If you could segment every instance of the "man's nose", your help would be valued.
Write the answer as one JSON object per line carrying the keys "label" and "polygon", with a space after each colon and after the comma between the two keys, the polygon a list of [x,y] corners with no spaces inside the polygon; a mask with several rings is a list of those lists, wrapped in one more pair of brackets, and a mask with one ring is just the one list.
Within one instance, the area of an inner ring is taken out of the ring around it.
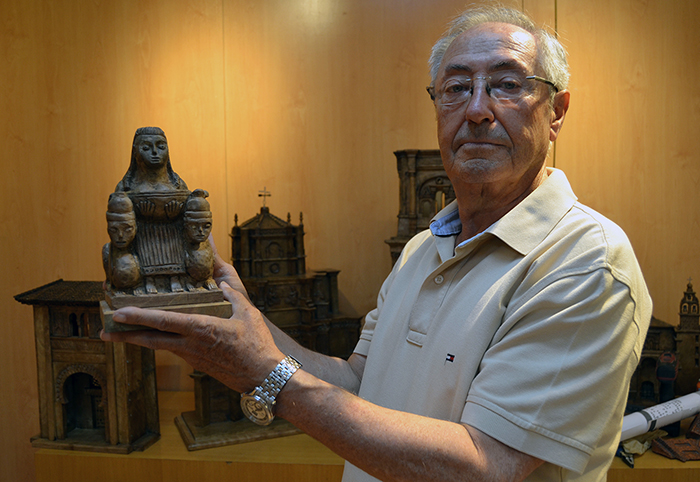
{"label": "man's nose", "polygon": [[490,88],[487,81],[481,78],[477,78],[473,80],[471,95],[466,110],[466,117],[468,121],[479,124],[485,121],[492,122],[494,119],[494,100],[491,94]]}

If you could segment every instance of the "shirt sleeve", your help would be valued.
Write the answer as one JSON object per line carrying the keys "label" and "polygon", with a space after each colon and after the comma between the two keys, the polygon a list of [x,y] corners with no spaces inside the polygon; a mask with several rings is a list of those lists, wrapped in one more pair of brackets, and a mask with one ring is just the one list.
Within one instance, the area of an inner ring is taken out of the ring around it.
{"label": "shirt sleeve", "polygon": [[481,362],[479,371],[472,384],[462,416],[462,422],[474,427],[515,449],[579,473],[583,471],[596,447],[615,443],[611,439],[619,436],[630,377],[638,361],[640,327],[635,320],[636,302],[628,286],[614,277],[610,270],[601,268],[586,273],[570,274],[550,282],[545,286],[533,287],[521,296],[512,298],[503,322]]}

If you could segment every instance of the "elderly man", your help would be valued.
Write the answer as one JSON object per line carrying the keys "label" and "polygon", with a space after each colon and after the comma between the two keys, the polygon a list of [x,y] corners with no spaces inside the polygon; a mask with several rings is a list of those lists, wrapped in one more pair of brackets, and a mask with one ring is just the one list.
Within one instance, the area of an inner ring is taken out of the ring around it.
{"label": "elderly man", "polygon": [[651,302],[630,244],[620,229],[601,215],[578,203],[563,173],[545,166],[549,144],[558,137],[569,105],[568,72],[562,46],[519,12],[505,9],[481,8],[463,13],[433,49],[431,94],[436,108],[440,153],[458,199],[436,216],[429,230],[411,239],[380,291],[377,308],[368,314],[359,343],[348,361],[325,357],[302,348],[270,323],[249,303],[234,269],[217,258],[215,277],[234,307],[233,319],[228,320],[126,308],[116,311],[114,321],[143,324],[161,330],[102,335],[106,341],[125,341],[172,352],[242,393],[243,408],[252,419],[266,423],[276,412],[347,459],[344,481],[376,480],[603,480],[617,445],[630,376],[638,360],[651,312]]}

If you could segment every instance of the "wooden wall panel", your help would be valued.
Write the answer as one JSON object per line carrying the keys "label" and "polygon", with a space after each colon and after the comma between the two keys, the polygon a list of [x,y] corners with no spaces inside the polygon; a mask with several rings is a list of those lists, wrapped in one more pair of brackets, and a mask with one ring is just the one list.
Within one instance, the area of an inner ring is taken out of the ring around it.
{"label": "wooden wall panel", "polygon": [[[0,4],[0,58],[2,157],[0,236],[2,269],[0,305],[6,320],[0,324],[0,479],[30,481],[34,476],[29,437],[39,431],[31,308],[15,303],[11,296],[56,279],[101,279],[100,248],[107,239],[104,215],[107,197],[127,168],[133,132],[142,125],[161,125],[168,135],[174,168],[192,187],[210,190],[216,242],[227,258],[231,254],[227,235],[237,213],[240,222],[259,211],[258,190],[265,187],[274,194],[267,204],[279,216],[304,214],[308,267],[341,269],[339,283],[344,309],[363,313],[373,306],[376,293],[391,264],[384,240],[395,234],[399,187],[393,150],[436,148],[434,115],[425,90],[429,49],[464,1],[393,0],[340,2],[268,0],[160,0],[109,2],[6,0]],[[632,1],[517,0],[508,3],[529,11],[537,21],[556,27],[572,57],[572,105],[553,159],[569,176],[582,201],[604,213],[624,227],[636,248],[656,304],[656,315],[673,323],[686,276],[698,276],[698,165],[690,131],[700,115],[699,95],[687,89],[698,70],[691,60],[699,48],[693,20],[700,13],[694,1]],[[161,389],[189,389],[188,366],[172,354],[158,353],[158,378]]]}
{"label": "wooden wall panel", "polygon": [[689,0],[671,2],[623,0],[613,2],[558,0],[558,28],[569,52],[572,73],[570,109],[557,148],[557,166],[565,170],[580,200],[614,220],[625,229],[637,253],[653,299],[655,316],[674,324],[678,323],[678,308],[689,277],[700,279],[700,156],[695,146],[696,130],[700,120],[700,91],[692,87],[700,72],[700,66],[694,61],[700,48],[700,36],[697,32],[697,20],[700,15],[700,2]]}
{"label": "wooden wall panel", "polygon": [[[11,296],[59,278],[71,280],[102,280],[101,247],[107,240],[105,216],[107,197],[128,167],[131,141],[136,128],[145,125],[161,125],[168,135],[175,169],[193,187],[203,186],[212,192],[212,206],[217,214],[225,212],[224,137],[221,1],[79,1],[6,0],[0,3],[0,58],[4,67],[0,71],[2,116],[0,120],[3,174],[0,178],[0,245],[2,249],[0,360],[0,427],[0,480],[27,481],[34,479],[33,461],[29,437],[39,432],[31,307],[19,305]],[[158,374],[165,386],[182,387],[189,371],[174,368]],[[217,239],[225,240],[225,216],[220,214],[220,225],[215,228]]]}
{"label": "wooden wall panel", "polygon": [[225,1],[227,147],[230,225],[236,212],[243,221],[259,212],[257,192],[265,187],[273,193],[269,202],[272,212],[284,217],[288,211],[296,221],[301,210],[305,215],[307,267],[340,269],[339,289],[353,309],[363,314],[375,305],[377,292],[391,265],[388,249],[384,241],[397,233],[398,181],[394,151],[404,149],[432,149],[437,147],[433,107],[424,88],[429,82],[427,62],[432,45],[464,5],[461,1],[412,1],[294,2]]}

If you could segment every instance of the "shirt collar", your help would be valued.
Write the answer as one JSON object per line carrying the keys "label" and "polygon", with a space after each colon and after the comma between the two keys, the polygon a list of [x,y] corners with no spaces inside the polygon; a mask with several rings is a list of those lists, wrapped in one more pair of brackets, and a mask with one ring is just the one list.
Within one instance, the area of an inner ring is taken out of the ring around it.
{"label": "shirt collar", "polygon": [[434,236],[450,236],[458,234],[461,232],[461,220],[460,222],[458,207],[456,201],[453,201],[436,215],[431,221],[430,226],[429,227]]}
{"label": "shirt collar", "polygon": [[[577,199],[563,171],[553,168],[547,168],[548,176],[541,185],[505,215],[485,230],[497,237],[522,255],[526,255],[540,243],[561,219],[573,206]],[[461,233],[461,224],[456,200],[447,206],[434,217],[430,225],[431,232],[436,236],[452,236]]]}

